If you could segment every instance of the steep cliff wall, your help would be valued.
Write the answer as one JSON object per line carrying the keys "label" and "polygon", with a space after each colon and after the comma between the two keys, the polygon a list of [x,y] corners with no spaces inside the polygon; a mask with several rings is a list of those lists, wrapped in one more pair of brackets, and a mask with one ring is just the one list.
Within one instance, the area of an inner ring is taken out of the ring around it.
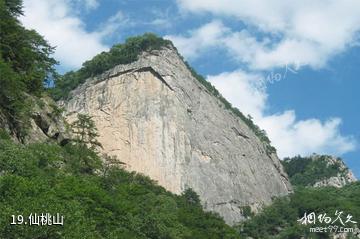
{"label": "steep cliff wall", "polygon": [[298,156],[291,158],[287,158],[282,161],[283,166],[289,177],[292,185],[297,186],[316,187],[331,186],[340,188],[346,185],[357,181],[354,175],[341,159],[333,156],[327,155],[320,155],[315,154],[305,157]]}
{"label": "steep cliff wall", "polygon": [[71,93],[71,99],[64,103],[69,121],[73,120],[78,112],[92,115],[100,134],[99,140],[102,144],[104,152],[110,155],[116,155],[120,161],[125,162],[127,168],[147,175],[172,192],[180,193],[187,187],[194,189],[199,195],[205,208],[219,213],[230,224],[243,220],[242,207],[248,205],[256,212],[263,204],[269,204],[274,197],[285,195],[291,191],[291,187],[276,154],[267,152],[266,147],[243,121],[231,112],[199,82],[194,78],[174,48],[168,47],[158,51],[144,52],[137,61],[126,65],[119,65],[101,75],[89,79]]}

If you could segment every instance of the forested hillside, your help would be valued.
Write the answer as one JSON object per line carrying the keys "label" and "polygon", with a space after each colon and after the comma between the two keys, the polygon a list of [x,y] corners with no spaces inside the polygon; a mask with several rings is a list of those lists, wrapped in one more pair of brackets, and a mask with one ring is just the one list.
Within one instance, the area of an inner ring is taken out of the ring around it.
{"label": "forested hillside", "polygon": [[[0,149],[0,238],[137,238],[238,238],[236,231],[225,224],[222,219],[211,213],[203,211],[196,193],[188,189],[180,197],[168,192],[145,176],[128,172],[120,168],[103,164],[99,157],[94,151],[78,144],[70,144],[64,147],[52,143],[44,144],[35,144],[26,146],[13,143],[5,133],[1,130]],[[25,225],[28,220],[29,214],[49,213],[54,216],[57,212],[64,217],[64,226],[49,226]],[[19,225],[11,225],[13,215],[23,215],[24,221]]]}
{"label": "forested hillside", "polygon": [[[341,188],[328,187],[320,188],[304,188],[302,187],[296,188],[294,194],[288,197],[276,200],[272,205],[268,207],[261,213],[253,217],[238,228],[242,236],[262,239],[269,238],[295,239],[302,238],[333,238],[332,235],[335,231],[335,227],[331,233],[329,229],[328,232],[310,232],[310,227],[322,226],[325,227],[337,226],[337,230],[341,231],[339,227],[356,229],[357,225],[349,222],[345,224],[348,215],[352,215],[352,221],[360,222],[360,183],[358,182]],[[316,224],[301,225],[299,221],[305,214],[310,215],[313,211],[316,216]],[[318,220],[318,216],[326,214],[333,220],[329,223],[322,223]],[[338,220],[333,224],[330,223],[337,218],[336,211],[343,212],[341,216],[344,223],[344,225]],[[347,238],[358,238],[350,233]]]}
{"label": "forested hillside", "polygon": [[30,112],[33,102],[28,97],[28,95],[41,96],[45,90],[43,82],[57,75],[54,69],[56,62],[51,56],[55,49],[49,45],[46,40],[35,31],[26,29],[19,22],[18,18],[22,13],[22,0],[0,0],[0,70],[1,74],[0,81],[0,121],[6,121],[10,131],[20,140],[23,138],[29,125]]}
{"label": "forested hillside", "polygon": [[[255,216],[251,215],[251,219],[242,224],[239,228],[240,234],[245,237],[260,238],[285,238],[289,239],[302,238],[333,238],[334,233],[343,230],[340,228],[351,228],[357,230],[360,219],[360,182],[349,183],[341,188],[329,187],[311,187],[314,183],[320,180],[347,173],[347,169],[339,158],[332,162],[328,160],[334,157],[323,155],[315,155],[310,157],[303,157],[299,156],[292,158],[288,158],[282,161],[285,170],[289,176],[291,182],[295,189],[293,194],[287,197],[277,199],[271,206],[265,208],[263,212]],[[314,212],[316,216],[314,224],[302,225],[298,220]],[[310,228],[320,226],[328,228],[328,232],[310,232]],[[360,231],[357,233],[346,233],[347,238],[358,238]],[[331,222],[337,218],[336,212],[342,212],[341,215],[343,225],[339,219],[334,224]],[[332,219],[330,223],[321,222],[322,217],[328,217]],[[352,221],[358,223],[345,223],[348,215],[352,216]]]}

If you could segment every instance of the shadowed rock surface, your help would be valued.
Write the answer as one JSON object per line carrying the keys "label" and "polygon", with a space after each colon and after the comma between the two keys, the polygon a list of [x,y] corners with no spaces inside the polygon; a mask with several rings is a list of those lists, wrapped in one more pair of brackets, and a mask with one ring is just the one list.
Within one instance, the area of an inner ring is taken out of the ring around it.
{"label": "shadowed rock surface", "polygon": [[67,127],[65,119],[62,116],[62,109],[58,107],[56,103],[51,99],[47,97],[40,98],[27,95],[23,100],[32,101],[32,106],[29,119],[29,126],[23,125],[27,132],[24,138],[20,139],[15,135],[14,131],[11,127],[9,121],[1,111],[0,108],[0,128],[7,132],[15,142],[20,142],[25,144],[36,143],[41,143],[49,141],[55,141],[62,145],[66,144],[71,138],[71,134]]}

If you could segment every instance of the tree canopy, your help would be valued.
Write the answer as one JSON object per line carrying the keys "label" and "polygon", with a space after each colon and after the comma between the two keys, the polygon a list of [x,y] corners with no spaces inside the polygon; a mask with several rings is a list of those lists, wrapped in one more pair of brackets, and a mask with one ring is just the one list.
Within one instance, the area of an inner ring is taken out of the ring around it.
{"label": "tree canopy", "polygon": [[331,177],[343,174],[345,171],[340,166],[340,162],[336,162],[330,165],[327,159],[332,156],[321,155],[315,159],[312,157],[304,157],[298,156],[291,158],[285,158],[282,162],[283,166],[289,177],[292,184],[296,186],[312,186],[317,182]]}
{"label": "tree canopy", "polygon": [[25,29],[19,21],[18,17],[23,14],[22,9],[22,0],[0,0],[0,86],[0,107],[1,113],[5,116],[12,131],[20,138],[24,136],[30,113],[31,103],[29,100],[25,100],[28,95],[33,95],[40,96],[45,89],[43,84],[48,78],[56,76],[54,66],[57,62],[50,56],[55,49],[49,45],[46,40],[35,31]]}
{"label": "tree canopy", "polygon": [[[319,233],[310,232],[310,227],[329,227],[327,226],[347,227],[355,229],[360,220],[360,205],[359,201],[360,195],[360,183],[356,182],[348,185],[342,188],[328,187],[319,188],[303,187],[297,187],[294,193],[287,197],[279,198],[271,205],[265,208],[262,212],[241,224],[238,228],[241,236],[245,238],[250,237],[256,239],[289,239],[302,238],[321,239],[334,238],[329,230],[326,232]],[[318,216],[325,214],[332,219],[332,223],[336,218],[335,212],[342,212],[342,219],[345,225],[342,225],[340,221],[337,221],[333,224],[328,224],[320,221]],[[316,220],[314,224],[303,225],[298,222],[305,214],[310,215],[313,211],[316,216]],[[345,224],[347,215],[352,216],[353,221],[357,221],[357,224],[349,223]],[[347,238],[357,238],[352,233],[348,233]]]}
{"label": "tree canopy", "polygon": [[148,51],[160,49],[162,47],[173,44],[168,40],[166,40],[151,33],[146,33],[141,36],[131,37],[126,40],[124,44],[116,44],[107,52],[102,52],[91,59],[83,63],[82,67],[76,71],[71,71],[58,78],[55,83],[55,87],[50,90],[52,96],[55,100],[66,99],[69,95],[70,91],[85,82],[87,78],[96,76],[120,64],[127,64],[136,61],[139,55],[144,51]]}
{"label": "tree canopy", "polygon": [[[224,222],[219,216],[209,212],[204,212],[197,195],[190,188],[181,195],[175,195],[167,191],[145,176],[116,167],[107,168],[104,172],[104,167],[99,156],[90,149],[75,145],[69,144],[63,147],[55,144],[34,144],[26,146],[12,143],[6,133],[0,131],[0,238],[16,238],[133,238],[174,239],[178,238],[199,239],[234,239],[239,238],[238,233]],[[25,222],[31,213],[49,213],[54,216],[57,212],[64,217],[64,226],[47,226],[11,225],[12,215],[22,215]],[[82,163],[90,158],[96,163],[92,164],[92,170],[87,170],[89,166]]]}

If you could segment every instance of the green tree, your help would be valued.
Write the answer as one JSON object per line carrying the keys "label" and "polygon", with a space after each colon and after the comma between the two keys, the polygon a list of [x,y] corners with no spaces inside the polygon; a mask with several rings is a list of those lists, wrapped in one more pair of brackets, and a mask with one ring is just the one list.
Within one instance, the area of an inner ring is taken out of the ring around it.
{"label": "green tree", "polygon": [[[302,238],[332,238],[329,231],[322,233],[309,233],[309,227],[326,227],[330,225],[316,219],[315,225],[302,225],[297,221],[304,216],[304,213],[308,213],[314,212],[316,216],[325,213],[334,220],[336,211],[344,211],[343,219],[346,219],[346,215],[351,215],[355,221],[359,222],[360,214],[360,206],[359,202],[360,192],[360,183],[356,182],[351,184],[347,185],[342,188],[328,187],[319,188],[303,187],[296,187],[294,193],[286,197],[276,199],[273,204],[264,208],[264,210],[239,226],[240,235],[247,237],[257,238],[261,239],[266,238],[279,238],[283,239]],[[343,226],[337,221],[333,226]],[[354,227],[354,224],[350,223],[346,227]],[[347,238],[352,238],[350,232]]]}
{"label": "green tree", "polygon": [[96,139],[99,135],[94,121],[93,121],[91,116],[84,114],[78,114],[77,116],[77,120],[74,121],[71,125],[72,131],[75,136],[75,142],[81,146],[84,147],[90,146],[90,149],[94,150],[98,147],[102,147],[101,143]]}
{"label": "green tree", "polygon": [[[110,168],[107,174],[96,174],[78,170],[78,157],[87,157],[81,146],[69,144],[63,147],[52,143],[44,144],[23,145],[14,143],[5,136],[0,138],[0,238],[56,238],[104,238],[157,239],[236,239],[240,236],[219,217],[209,212],[204,212],[199,202],[196,193],[192,191],[180,196],[167,191],[149,178],[134,172],[128,172],[118,167]],[[23,215],[25,221],[30,213],[40,214],[48,212],[53,215],[59,213],[65,217],[63,226],[45,226],[11,225],[11,215]]]}
{"label": "green tree", "polygon": [[[46,78],[56,75],[54,66],[57,62],[51,56],[55,48],[50,46],[47,41],[34,30],[28,30],[23,27],[17,18],[22,14],[22,0],[0,0],[0,50],[3,61],[9,65],[19,76],[17,80],[22,82],[25,86],[25,89],[27,93],[39,95],[40,93],[44,91],[43,83]],[[2,78],[7,76],[2,74]]]}
{"label": "green tree", "polygon": [[285,170],[289,177],[292,184],[296,186],[312,186],[317,182],[328,178],[346,173],[346,169],[342,168],[339,161],[329,165],[329,159],[332,156],[322,155],[316,158],[312,157],[306,157],[296,156],[292,158],[285,158],[282,162]]}
{"label": "green tree", "polygon": [[124,44],[117,44],[112,47],[109,52],[104,52],[100,53],[91,59],[83,63],[82,67],[77,71],[71,71],[57,78],[55,83],[55,87],[49,90],[52,96],[55,100],[63,99],[69,97],[69,92],[81,84],[84,83],[87,78],[96,76],[120,64],[127,64],[136,61],[139,55],[144,51],[156,50],[171,45],[171,42],[155,35],[151,33],[145,33],[143,36],[131,37],[126,40]]}
{"label": "green tree", "polygon": [[31,102],[29,95],[33,95],[40,96],[44,90],[43,82],[50,77],[57,77],[54,67],[56,62],[51,56],[54,50],[46,41],[46,40],[35,31],[25,29],[18,20],[18,17],[23,14],[22,9],[22,0],[0,0],[0,86],[0,110],[5,116],[8,124],[12,133],[22,140],[26,134],[26,129],[29,125]]}
{"label": "green tree", "polygon": [[95,123],[89,115],[83,114],[78,114],[77,119],[71,124],[71,128],[74,135],[74,139],[75,145],[66,145],[67,149],[74,155],[77,160],[73,160],[71,163],[72,167],[76,172],[92,174],[98,169],[102,168],[102,165],[97,154],[96,150],[98,147],[102,147],[100,142],[96,139],[99,135],[96,128]]}

